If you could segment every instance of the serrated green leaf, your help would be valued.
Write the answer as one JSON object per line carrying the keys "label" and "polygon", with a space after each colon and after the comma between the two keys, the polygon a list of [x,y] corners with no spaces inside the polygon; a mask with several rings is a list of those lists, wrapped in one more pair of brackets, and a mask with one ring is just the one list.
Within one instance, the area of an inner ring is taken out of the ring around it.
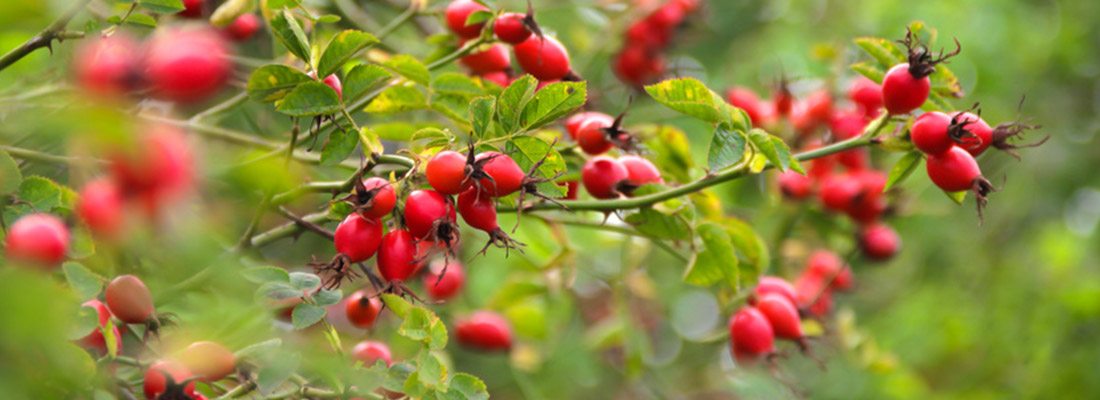
{"label": "serrated green leaf", "polygon": [[893,66],[907,61],[907,56],[891,41],[887,39],[872,37],[860,37],[853,40],[855,43],[872,57],[882,66],[888,69]]}
{"label": "serrated green leaf", "polygon": [[[691,154],[689,142],[685,134],[676,127],[669,125],[660,125],[655,127],[651,135],[641,135],[649,138],[645,140],[645,144],[655,156],[651,159],[662,173],[673,178],[677,182],[685,183],[691,180],[691,174],[694,164]],[[641,132],[649,132],[644,127]]]}
{"label": "serrated green leaf", "polygon": [[735,292],[739,291],[739,265],[730,238],[723,227],[713,222],[708,222],[697,226],[696,231],[702,242],[697,251],[693,256],[684,276],[683,280],[688,283],[700,286],[709,286],[721,282],[728,284]]}
{"label": "serrated green leaf", "polygon": [[62,205],[62,191],[61,187],[49,179],[38,176],[31,176],[26,178],[20,183],[19,188],[16,192],[16,197],[20,202],[6,206],[3,210],[4,221],[10,224],[27,214],[38,212],[48,212],[56,207]]}
{"label": "serrated green leaf", "polygon": [[295,88],[303,83],[316,81],[306,74],[294,68],[283,65],[265,65],[251,74],[247,87],[247,92],[250,99],[255,102],[262,103],[272,102],[283,99]]}
{"label": "serrated green leaf", "polygon": [[451,120],[463,130],[468,130],[471,124],[466,118],[471,98],[461,95],[454,95],[443,93],[433,93],[429,101],[429,108],[442,114],[446,117]]}
{"label": "serrated green leaf", "polygon": [[141,7],[150,11],[160,14],[171,14],[176,13],[185,9],[182,0],[139,0],[138,3]]}
{"label": "serrated green leaf", "polygon": [[757,150],[774,166],[780,170],[785,172],[790,164],[791,157],[789,151],[780,140],[778,144],[772,140],[775,137],[760,129],[753,129],[749,134],[749,139]]}
{"label": "serrated green leaf", "polygon": [[746,144],[746,140],[744,132],[734,131],[726,124],[720,124],[716,126],[709,146],[707,159],[709,172],[717,172],[740,162],[743,158]]}
{"label": "serrated green leaf", "polygon": [[923,157],[921,151],[911,151],[900,158],[890,170],[884,190],[888,190],[903,181],[915,171],[920,164]]}
{"label": "serrated green leaf", "polygon": [[402,86],[394,86],[386,89],[375,99],[366,106],[365,111],[369,113],[392,113],[424,109],[427,109],[427,102],[423,93],[414,87]]}
{"label": "serrated green leaf", "polygon": [[346,131],[342,129],[333,129],[330,133],[328,138],[321,153],[320,160],[320,165],[335,165],[340,163],[346,159],[355,149],[360,142],[360,137],[355,131]]}
{"label": "serrated green leaf", "polygon": [[956,98],[961,98],[964,94],[957,78],[951,70],[945,64],[940,64],[935,67],[935,72],[929,76],[931,83],[932,92],[945,96]]}
{"label": "serrated green leaf", "polygon": [[300,84],[279,104],[276,111],[295,117],[308,117],[324,115],[331,115],[337,113],[341,109],[339,95],[329,86],[321,82],[313,81]]}
{"label": "serrated green leaf", "polygon": [[311,64],[310,47],[307,37],[302,30],[300,25],[289,10],[284,9],[274,13],[270,23],[273,32],[276,39],[292,54],[308,64]]}
{"label": "serrated green leaf", "polygon": [[16,192],[23,180],[22,174],[15,160],[9,155],[7,151],[0,149],[0,195]]}
{"label": "serrated green leaf", "polygon": [[155,28],[157,24],[156,20],[151,16],[146,14],[140,13],[133,13],[126,19],[125,23],[127,24],[151,28]]}
{"label": "serrated green leaf", "polygon": [[373,130],[368,127],[362,127],[358,133],[359,141],[363,144],[365,151],[371,154],[382,154],[385,150],[378,135]]}
{"label": "serrated green leaf", "polygon": [[557,185],[553,180],[557,175],[566,171],[564,159],[550,144],[538,138],[531,136],[518,136],[508,141],[505,146],[505,152],[509,154],[524,171],[528,171],[539,161],[545,159],[534,175],[549,180],[537,185],[540,192],[551,197],[563,197],[566,193],[565,188]]}
{"label": "serrated green leaf", "polygon": [[492,119],[494,108],[495,98],[487,96],[483,96],[474,99],[469,105],[469,111],[473,134],[477,138],[483,138],[488,127]]}
{"label": "serrated green leaf", "polygon": [[353,206],[346,202],[334,202],[329,208],[326,218],[332,221],[341,221],[345,219],[354,210]]}
{"label": "serrated green leaf", "polygon": [[780,168],[783,171],[790,169],[800,173],[805,174],[798,160],[793,157],[793,155],[785,142],[781,139],[775,136],[771,136],[771,141],[778,154],[781,165]]}
{"label": "serrated green leaf", "polygon": [[702,120],[712,124],[717,124],[723,121],[723,116],[712,92],[701,82],[692,78],[679,78],[665,81],[645,87],[646,92],[657,101],[669,108],[682,113]]}
{"label": "serrated green leaf", "polygon": [[884,80],[886,70],[876,63],[867,61],[856,63],[851,65],[850,68],[865,77],[879,84]]}
{"label": "serrated green leaf", "polygon": [[301,292],[311,291],[321,286],[321,279],[316,275],[312,273],[302,272],[294,272],[289,273],[290,285]]}
{"label": "serrated green leaf", "polygon": [[537,86],[537,80],[529,75],[525,75],[514,81],[506,88],[501,93],[496,103],[496,107],[499,120],[503,129],[507,133],[513,133],[517,131],[520,124],[520,120],[522,112],[534,96],[535,90]]}
{"label": "serrated green leaf", "polygon": [[339,303],[342,298],[342,292],[338,290],[323,289],[318,291],[312,295],[312,299],[317,306],[324,307]]}
{"label": "serrated green leaf", "polygon": [[345,30],[334,36],[329,42],[319,60],[317,69],[319,77],[325,77],[340,70],[344,64],[353,58],[361,51],[379,42],[375,36],[365,32],[353,30]]}
{"label": "serrated green leaf", "polygon": [[246,269],[241,272],[242,275],[245,279],[255,283],[262,284],[268,282],[281,282],[290,283],[290,278],[288,272],[282,268],[271,266],[265,266],[263,267],[255,267]]}
{"label": "serrated green leaf", "polygon": [[312,325],[320,321],[325,316],[326,312],[325,308],[315,305],[307,303],[302,303],[295,307],[292,313],[292,323],[296,329],[303,329]]}
{"label": "serrated green leaf", "polygon": [[404,391],[405,383],[416,370],[416,366],[408,361],[396,363],[389,368],[383,386],[387,390],[399,392]]}
{"label": "serrated green leaf", "polygon": [[446,399],[465,400],[489,400],[489,395],[486,385],[478,377],[463,373],[453,374],[448,384],[449,388]]}
{"label": "serrated green leaf", "polygon": [[921,109],[928,112],[935,111],[942,111],[949,112],[955,109],[953,105],[952,105],[937,92],[930,92],[927,101],[922,105]]}
{"label": "serrated green leaf", "polygon": [[424,86],[428,86],[431,79],[430,73],[426,66],[418,60],[409,55],[397,55],[384,62],[383,66],[407,78],[412,81]]}
{"label": "serrated green leaf", "polygon": [[404,320],[397,332],[400,335],[415,341],[423,341],[427,342],[431,337],[430,332],[430,328],[434,315],[424,308],[418,307],[410,307],[403,319]]}
{"label": "serrated green leaf", "polygon": [[94,298],[102,291],[104,284],[104,280],[98,275],[88,269],[81,264],[76,262],[65,262],[62,266],[67,282],[80,299],[84,300]]}
{"label": "serrated green leaf", "polygon": [[271,281],[260,286],[256,291],[257,296],[273,300],[285,300],[303,297],[303,294],[301,290],[296,289],[287,282]]}
{"label": "serrated green leaf", "polygon": [[478,10],[468,15],[464,26],[468,26],[480,24],[490,19],[494,16],[491,12],[484,10]]}
{"label": "serrated green leaf", "polygon": [[656,239],[683,240],[691,238],[691,227],[688,221],[681,216],[676,214],[668,215],[651,208],[644,208],[636,212],[627,216],[624,221],[634,226],[636,230],[649,236]]}
{"label": "serrated green leaf", "polygon": [[475,81],[469,77],[458,73],[448,72],[435,77],[430,85],[433,92],[444,93],[472,98],[485,95],[485,90]]}
{"label": "serrated green leaf", "polygon": [[388,84],[393,79],[393,75],[382,67],[373,64],[369,65],[362,64],[354,67],[346,74],[343,84],[343,90],[344,100],[348,103],[353,103],[369,93],[380,90]]}
{"label": "serrated green leaf", "polygon": [[381,297],[386,306],[394,312],[394,314],[401,318],[405,318],[412,306],[408,301],[398,296],[391,294],[383,294]]}
{"label": "serrated green leaf", "polygon": [[547,85],[536,91],[531,99],[524,107],[521,125],[524,130],[530,131],[551,123],[584,105],[587,100],[586,82],[558,82]]}
{"label": "serrated green leaf", "polygon": [[430,351],[422,350],[417,360],[418,368],[418,379],[421,384],[430,388],[434,388],[443,385],[447,372],[446,368]]}
{"label": "serrated green leaf", "polygon": [[259,392],[264,395],[270,394],[277,389],[297,370],[301,356],[295,353],[277,352],[271,359],[275,361],[264,366],[260,370],[256,379]]}
{"label": "serrated green leaf", "polygon": [[274,338],[247,346],[235,352],[234,353],[237,358],[246,358],[269,353],[282,346],[282,340],[278,338]]}
{"label": "serrated green leaf", "polygon": [[100,329],[98,315],[98,311],[92,307],[78,305],[68,311],[72,317],[67,318],[68,325],[68,329],[65,333],[66,338],[72,340],[77,340],[89,334],[95,330]]}
{"label": "serrated green leaf", "polygon": [[730,244],[748,261],[747,268],[741,268],[739,263],[739,281],[743,284],[750,282],[755,282],[767,269],[770,263],[770,254],[766,242],[753,230],[751,226],[743,221],[733,218],[723,218],[721,223],[730,239]]}

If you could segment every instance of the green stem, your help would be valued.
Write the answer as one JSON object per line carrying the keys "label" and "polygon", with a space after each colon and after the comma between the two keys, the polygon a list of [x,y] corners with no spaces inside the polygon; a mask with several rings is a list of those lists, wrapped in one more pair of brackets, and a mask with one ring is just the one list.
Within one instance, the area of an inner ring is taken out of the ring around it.
{"label": "green stem", "polygon": [[[251,238],[251,247],[260,247],[271,243],[280,239],[294,235],[306,228],[295,222],[290,222],[256,235]],[[317,224],[324,222],[327,218],[328,212],[324,211],[303,216],[302,220]]]}
{"label": "green stem", "polygon": [[196,114],[188,121],[192,123],[197,123],[212,116],[214,116],[226,112],[243,103],[247,100],[247,92],[242,92],[206,110]]}
{"label": "green stem", "polygon": [[0,145],[0,149],[9,153],[12,157],[30,161],[34,161],[46,163],[63,164],[75,163],[85,161],[91,161],[97,164],[106,164],[105,160],[98,159],[82,158],[56,155],[37,151],[5,145]]}
{"label": "green stem", "polygon": [[578,220],[563,220],[538,217],[547,223],[553,223],[570,226],[595,229],[622,234],[628,236],[640,237],[648,239],[655,245],[681,261],[687,263],[688,259],[663,240],[650,236],[636,230],[624,227],[604,224],[600,224],[588,221]]}
{"label": "green stem", "polygon": [[45,47],[52,49],[52,41],[59,40],[83,37],[83,35],[77,32],[63,32],[68,23],[92,0],[80,0],[75,3],[57,19],[39,33],[18,47],[10,51],[6,54],[0,57],[0,70],[3,70],[37,49]]}
{"label": "green stem", "polygon": [[384,38],[390,34],[403,24],[411,19],[420,11],[418,6],[419,0],[412,0],[410,6],[403,12],[399,15],[388,25],[379,30],[376,37],[380,40]]}

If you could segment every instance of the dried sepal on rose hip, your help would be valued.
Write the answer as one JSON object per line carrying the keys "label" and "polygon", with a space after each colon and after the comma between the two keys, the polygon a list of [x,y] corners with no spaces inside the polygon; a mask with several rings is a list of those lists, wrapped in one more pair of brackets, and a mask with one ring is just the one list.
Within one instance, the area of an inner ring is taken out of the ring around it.
{"label": "dried sepal on rose hip", "polygon": [[356,177],[353,192],[338,200],[349,203],[353,208],[353,213],[366,218],[381,218],[392,211],[396,203],[396,194],[393,186],[387,179],[376,177],[362,179],[362,168]]}
{"label": "dried sepal on rose hip", "polygon": [[1032,118],[1021,119],[1020,112],[1026,97],[1022,97],[1018,107],[1016,120],[999,124],[993,128],[991,141],[993,147],[1003,151],[1020,161],[1020,156],[1013,150],[1022,148],[1037,147],[1045,143],[1051,137],[1048,135],[1036,142],[1027,144],[1016,144],[1007,142],[1011,139],[1017,139],[1022,137],[1022,133],[1028,130],[1041,129],[1040,125],[1028,125]]}
{"label": "dried sepal on rose hip", "polygon": [[338,288],[344,279],[350,280],[359,276],[352,268],[353,264],[365,261],[372,257],[377,252],[382,240],[384,226],[378,218],[364,217],[352,212],[338,226],[333,236],[334,246],[338,254],[330,262],[319,262],[315,259],[307,265],[313,268],[317,274],[324,277],[324,288],[329,289]]}
{"label": "dried sepal on rose hip", "polygon": [[[521,247],[525,245],[507,235],[500,227],[497,221],[496,205],[493,198],[473,187],[458,196],[457,204],[459,212],[465,222],[473,228],[484,231],[489,234],[489,240],[477,254],[484,254],[490,246],[496,246],[505,249],[507,257],[509,251],[513,249],[522,252]],[[438,279],[442,279],[443,274]]]}
{"label": "dried sepal on rose hip", "polygon": [[534,18],[534,10],[531,2],[528,0],[526,13],[508,12],[499,16],[494,23],[493,27],[494,33],[499,40],[514,45],[522,43],[534,35],[543,38],[544,34]]}
{"label": "dried sepal on rose hip", "polygon": [[452,199],[434,190],[416,190],[407,195],[404,211],[404,220],[409,233],[416,241],[431,241],[440,243],[449,255],[454,256],[454,249],[460,238],[460,232],[456,222],[457,214],[455,206]]}

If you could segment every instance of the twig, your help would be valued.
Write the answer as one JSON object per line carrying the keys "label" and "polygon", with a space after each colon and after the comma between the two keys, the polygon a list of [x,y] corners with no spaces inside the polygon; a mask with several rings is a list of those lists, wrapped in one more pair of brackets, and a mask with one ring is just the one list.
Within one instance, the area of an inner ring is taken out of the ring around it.
{"label": "twig", "polygon": [[60,42],[66,39],[84,38],[83,32],[75,32],[63,31],[68,24],[91,0],[78,0],[74,5],[67,10],[57,19],[39,33],[18,47],[10,51],[0,58],[0,70],[4,69],[36,50],[43,47],[48,48],[52,53],[52,41],[57,40]]}

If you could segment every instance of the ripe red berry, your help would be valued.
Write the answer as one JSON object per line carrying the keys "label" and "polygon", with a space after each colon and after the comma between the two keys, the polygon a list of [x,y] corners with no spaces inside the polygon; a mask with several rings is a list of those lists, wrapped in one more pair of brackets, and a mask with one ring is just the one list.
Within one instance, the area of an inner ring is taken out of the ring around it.
{"label": "ripe red berry", "polygon": [[470,15],[478,11],[490,11],[488,8],[472,0],[454,0],[446,7],[445,14],[446,21],[449,28],[460,37],[468,39],[476,37],[480,34],[485,22],[467,25],[466,22]]}
{"label": "ripe red berry", "polygon": [[[161,394],[166,392],[168,384],[168,378],[171,378],[173,384],[177,386],[184,381],[191,378],[194,375],[186,367],[176,361],[166,360],[161,360],[151,365],[145,373],[143,384],[144,393],[147,399],[152,400],[156,399]],[[195,397],[194,382],[188,382],[182,391],[188,396]]]}
{"label": "ripe red berry", "polygon": [[749,117],[750,121],[753,125],[764,125],[770,118],[770,111],[767,110],[764,104],[754,92],[749,89],[741,87],[736,87],[726,92],[727,101],[734,106],[743,109]]}
{"label": "ripe red berry", "polygon": [[76,78],[81,87],[91,93],[96,95],[113,96],[124,94],[134,89],[140,77],[138,51],[137,44],[128,36],[121,34],[117,34],[112,36],[89,40],[81,45],[76,53],[73,66]]}
{"label": "ripe red berry", "polygon": [[842,174],[840,175],[828,176],[822,183],[819,193],[819,197],[822,204],[825,208],[832,211],[843,212],[847,211],[851,205],[855,202],[856,198],[862,191],[862,186],[860,182],[849,174]]}
{"label": "ripe red berry", "polygon": [[[439,232],[441,226],[453,225],[457,216],[455,207],[451,200],[439,192],[432,190],[416,190],[409,194],[406,200],[404,216],[409,232],[414,239],[448,239],[449,232]],[[429,237],[432,233],[436,234]]]}
{"label": "ripe red berry", "polygon": [[605,156],[598,156],[592,158],[587,161],[582,170],[582,181],[587,192],[592,196],[598,199],[609,199],[618,197],[620,193],[618,186],[625,180],[628,179],[629,173],[626,168],[619,160]]}
{"label": "ripe red berry", "polygon": [[580,129],[583,124],[593,118],[597,118],[605,120],[608,126],[614,121],[614,117],[600,112],[581,112],[574,115],[567,119],[565,123],[566,130],[570,137],[575,140],[578,140]]}
{"label": "ripe red berry", "polygon": [[187,103],[201,101],[216,93],[227,83],[233,68],[228,57],[229,51],[220,35],[210,30],[200,30],[172,30],[155,35],[149,42],[145,59],[145,75],[151,86],[153,95],[164,100]]}
{"label": "ripe red berry", "polygon": [[215,382],[223,379],[234,372],[236,359],[234,353],[219,343],[208,341],[199,341],[193,343],[180,353],[179,359],[182,364],[201,380],[205,382]]}
{"label": "ripe red berry", "polygon": [[468,157],[455,151],[446,150],[438,153],[428,162],[425,168],[425,173],[429,183],[437,192],[447,195],[458,194],[472,186],[475,181],[469,177],[470,170],[467,165]]}
{"label": "ripe red berry", "polygon": [[[322,82],[334,90],[337,94],[338,98],[342,98],[342,83],[337,75],[331,74],[325,78]],[[316,73],[312,71],[307,74],[312,78],[317,79]]]}
{"label": "ripe red berry", "polygon": [[876,223],[864,227],[860,233],[859,243],[865,257],[871,260],[882,261],[890,259],[898,252],[901,246],[901,239],[895,230],[888,225],[880,223]]}
{"label": "ripe red berry", "polygon": [[794,286],[782,278],[771,276],[761,276],[749,299],[749,304],[755,304],[758,299],[767,294],[778,294],[785,297],[792,302],[796,302],[796,292]]}
{"label": "ripe red berry", "polygon": [[334,242],[336,251],[345,256],[353,263],[363,262],[372,257],[378,249],[383,234],[384,226],[381,221],[376,218],[365,218],[353,213],[347,216],[338,226],[334,233]]}
{"label": "ripe red berry", "polygon": [[839,140],[844,140],[859,136],[868,123],[868,120],[860,113],[852,111],[841,111],[832,116],[830,123],[830,129],[834,137]]}
{"label": "ripe red berry", "polygon": [[23,216],[11,225],[7,233],[5,252],[8,260],[32,264],[51,269],[55,267],[64,260],[68,252],[70,236],[68,229],[61,220],[54,216],[49,214],[36,213]]}
{"label": "ripe red berry", "polygon": [[793,96],[787,88],[785,84],[782,84],[773,94],[773,105],[776,116],[786,116],[790,114],[792,109],[794,100]]}
{"label": "ripe red berry", "polygon": [[773,293],[762,296],[757,302],[755,306],[766,317],[772,328],[776,337],[785,339],[796,340],[802,339],[804,334],[802,329],[801,322],[797,308],[792,300],[780,294]]}
{"label": "ripe red berry", "polygon": [[194,161],[190,145],[183,132],[172,126],[156,124],[143,127],[143,133],[130,147],[113,149],[110,157],[110,170],[114,181],[119,184],[122,193],[137,193],[146,204],[147,210],[154,214],[165,201],[174,200],[189,190],[193,183],[194,171]]}
{"label": "ripe red berry", "polygon": [[360,290],[355,292],[346,299],[345,312],[348,319],[354,326],[365,329],[371,327],[382,309],[382,302],[376,297],[372,297],[364,290]]}
{"label": "ripe red berry", "polygon": [[525,14],[513,12],[509,12],[502,15],[496,19],[493,27],[496,37],[503,42],[515,45],[525,41],[533,34],[524,23],[526,16]]}
{"label": "ripe red berry", "polygon": [[185,9],[177,14],[182,17],[189,18],[202,18],[203,14],[203,7],[205,0],[183,0],[182,2]]}
{"label": "ripe red berry", "polygon": [[478,181],[482,194],[492,197],[500,197],[509,195],[521,189],[526,174],[511,157],[499,152],[491,151],[478,154],[475,159],[479,162],[483,162],[481,169],[489,178],[483,178]]}
{"label": "ripe red berry", "polygon": [[644,19],[631,25],[626,32],[626,43],[628,47],[643,49],[655,52],[664,48],[670,43],[672,38],[669,32],[657,28]]}
{"label": "ripe red berry", "polygon": [[731,346],[735,354],[750,359],[766,355],[774,352],[774,341],[775,335],[772,327],[765,316],[756,307],[746,307],[737,312],[729,321],[729,330]]}
{"label": "ripe red berry", "polygon": [[484,351],[509,350],[512,345],[512,333],[510,324],[498,314],[488,311],[477,311],[467,318],[456,323],[456,338],[459,343],[466,346]]}
{"label": "ripe red berry", "polygon": [[432,299],[440,301],[451,299],[463,288],[465,281],[465,273],[463,265],[457,261],[453,260],[448,261],[438,260],[432,263],[424,277],[424,285],[429,295]]}
{"label": "ripe red berry", "polygon": [[823,288],[824,284],[821,279],[804,273],[795,284],[798,303],[800,308],[809,310],[810,313],[818,317],[824,317],[830,313],[833,307],[832,290],[827,288]]}
{"label": "ripe red berry", "polygon": [[[97,328],[92,330],[90,333],[77,341],[80,346],[89,349],[95,350],[98,355],[106,355],[108,351],[106,339],[101,330]],[[98,325],[101,329],[106,326],[111,316],[111,315],[106,305],[96,299],[91,299],[82,304],[82,306],[91,308],[96,311],[98,319]],[[120,352],[122,344],[120,335],[117,327],[112,327],[116,343],[116,347]]]}
{"label": "ripe red berry", "polygon": [[534,34],[525,41],[513,47],[517,62],[525,71],[541,81],[557,80],[566,77],[571,71],[569,55],[567,51],[557,39],[549,36],[542,38]]}
{"label": "ripe red berry", "polygon": [[983,153],[993,142],[993,129],[983,120],[979,116],[969,112],[962,112],[954,115],[949,128],[949,133],[959,146],[963,148],[972,155],[976,157]]}
{"label": "ripe red berry", "polygon": [[860,192],[851,201],[848,206],[844,211],[849,217],[859,222],[868,223],[878,218],[886,210],[886,200],[883,196],[883,192],[887,181],[887,175],[883,172],[872,170],[859,170],[846,174],[852,179],[858,182],[860,186]]}
{"label": "ripe red berry", "polygon": [[138,278],[132,275],[120,275],[112,280],[105,289],[105,297],[106,303],[113,315],[121,321],[130,324],[141,324],[146,322],[153,314],[155,310],[153,299],[148,287]]}
{"label": "ripe red berry", "polygon": [[963,191],[972,189],[981,176],[980,168],[972,155],[962,148],[952,147],[948,151],[938,154],[928,155],[926,169],[928,174],[933,183],[943,190],[949,192]]}
{"label": "ripe red berry", "polygon": [[876,117],[883,104],[883,95],[881,86],[873,81],[863,77],[861,77],[854,80],[851,84],[848,90],[848,97],[859,106],[862,114],[872,117]]}
{"label": "ripe red berry", "polygon": [[492,198],[481,193],[475,189],[471,189],[464,192],[458,196],[457,203],[458,210],[463,219],[469,226],[483,231],[490,232],[500,229],[497,221],[496,206]]}
{"label": "ripe red berry", "polygon": [[251,38],[260,27],[261,22],[258,16],[252,13],[246,13],[237,17],[230,25],[225,28],[227,34],[234,40],[241,42],[246,41]]}
{"label": "ripe red berry", "polygon": [[385,281],[405,281],[412,277],[418,270],[417,254],[418,248],[416,240],[408,231],[398,229],[388,233],[383,237],[377,260],[378,271]]}
{"label": "ripe red berry", "polygon": [[374,341],[362,341],[354,346],[352,353],[356,360],[363,362],[365,366],[370,367],[375,365],[378,360],[382,360],[387,366],[392,366],[393,361],[391,352],[387,345],[383,343]]}
{"label": "ripe red berry", "polygon": [[910,73],[910,63],[904,63],[893,66],[885,75],[882,85],[882,92],[883,104],[889,113],[895,115],[906,114],[921,107],[928,98],[930,91],[930,80],[926,75],[919,78]]}
{"label": "ripe red berry", "polygon": [[368,193],[373,193],[373,196],[368,200],[371,204],[369,208],[365,208],[360,211],[363,216],[371,218],[381,218],[392,211],[396,202],[396,195],[393,187],[388,180],[378,177],[373,177],[363,180],[364,187]]}
{"label": "ripe red berry", "polygon": [[923,114],[914,121],[910,130],[910,138],[912,142],[918,149],[927,154],[940,154],[950,149],[955,144],[950,137],[948,133],[948,128],[951,123],[951,116],[941,112],[935,111]]}
{"label": "ripe red berry", "polygon": [[586,153],[592,155],[599,155],[605,153],[611,149],[614,145],[609,139],[606,129],[612,126],[614,120],[608,121],[600,117],[594,117],[583,123],[578,129],[577,141],[582,150]]}
{"label": "ripe red berry", "polygon": [[640,186],[651,183],[663,183],[663,180],[657,167],[649,160],[638,156],[630,155],[625,155],[619,158],[619,160],[627,170],[629,183],[634,186]]}
{"label": "ripe red berry", "polygon": [[498,43],[490,46],[486,50],[477,52],[472,52],[468,55],[461,58],[459,63],[468,68],[472,73],[477,74],[486,73],[508,69],[511,65],[509,54],[504,45]]}
{"label": "ripe red berry", "polygon": [[667,73],[667,66],[663,53],[636,42],[630,42],[630,44],[621,50],[614,58],[613,65],[615,74],[623,81],[637,87],[655,82],[661,79]]}
{"label": "ripe red berry", "polygon": [[795,200],[799,200],[807,198],[812,194],[813,184],[812,179],[808,176],[800,174],[794,171],[787,171],[779,175],[778,181],[782,194],[786,197]]}
{"label": "ripe red berry", "polygon": [[479,74],[482,80],[492,82],[502,87],[506,87],[510,84],[510,79],[507,72],[501,71],[493,71]]}
{"label": "ripe red berry", "polygon": [[76,208],[77,215],[81,218],[92,233],[103,236],[112,237],[119,232],[123,224],[124,215],[123,208],[123,195],[117,185],[109,179],[98,179],[87,183],[81,190]]}
{"label": "ripe red berry", "polygon": [[833,252],[826,250],[817,250],[811,254],[807,262],[805,274],[820,279],[820,281],[826,284],[830,284],[829,288],[843,291],[851,289],[853,285],[853,280],[851,269],[843,263],[841,259]]}
{"label": "ripe red berry", "polygon": [[802,108],[808,119],[818,124],[829,122],[833,114],[833,103],[832,98],[828,91],[824,90],[819,90],[808,95],[802,103]]}

